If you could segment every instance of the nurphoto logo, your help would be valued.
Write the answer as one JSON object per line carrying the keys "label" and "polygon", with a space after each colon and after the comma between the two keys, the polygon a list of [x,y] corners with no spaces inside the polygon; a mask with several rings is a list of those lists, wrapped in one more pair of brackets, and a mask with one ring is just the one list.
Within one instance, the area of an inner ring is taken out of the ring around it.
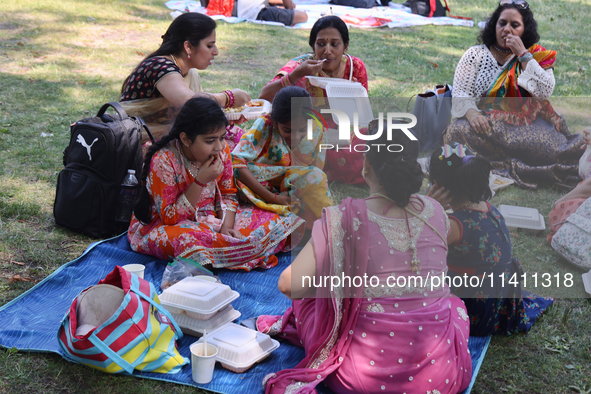
{"label": "nurphoto logo", "polygon": [[[322,114],[333,114],[338,120],[338,136],[339,140],[349,140],[351,137],[351,122],[349,117],[345,112],[335,109],[322,109],[318,112],[310,108],[305,108],[307,115],[311,117],[307,122],[307,139],[313,140],[313,125],[315,121],[319,127],[325,130],[328,129],[328,125]],[[417,139],[409,129],[413,127],[417,124],[417,119],[415,115],[408,113],[403,113],[387,112],[386,125],[387,140],[391,140],[393,130],[400,130],[411,140],[416,141]],[[348,146],[342,146],[331,144],[319,144],[319,151],[330,149],[345,150],[359,152],[367,152],[373,148],[379,150],[383,147],[390,152],[402,152],[403,146],[399,144],[367,144],[352,144]],[[377,121],[377,131],[372,134],[364,134],[359,131],[359,116],[356,111],[353,115],[353,131],[356,137],[364,141],[371,141],[379,139],[382,135],[384,131],[384,113],[380,111]],[[405,118],[411,122],[404,122]]]}

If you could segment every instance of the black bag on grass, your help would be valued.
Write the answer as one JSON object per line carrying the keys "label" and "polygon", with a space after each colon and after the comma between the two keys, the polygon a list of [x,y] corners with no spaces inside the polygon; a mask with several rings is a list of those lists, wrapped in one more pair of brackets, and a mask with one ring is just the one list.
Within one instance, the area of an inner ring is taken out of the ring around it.
{"label": "black bag on grass", "polygon": [[[142,132],[144,127],[153,143],[154,141],[150,131],[141,119],[134,117],[129,117],[118,103],[112,102],[102,106],[96,117],[83,119],[71,125],[71,136],[69,145],[64,151],[63,161],[65,168],[58,176],[54,212],[56,224],[92,237],[104,237],[117,234],[127,229],[129,222],[118,222],[116,218],[122,181],[129,169],[135,170],[136,174],[141,174],[143,161],[142,146]],[[116,111],[117,117],[105,113],[110,106]],[[138,191],[141,186],[137,185]]]}
{"label": "black bag on grass", "polygon": [[403,5],[410,8],[412,13],[420,15],[426,17],[439,17],[446,16],[446,8],[442,4],[440,0],[407,0]]}

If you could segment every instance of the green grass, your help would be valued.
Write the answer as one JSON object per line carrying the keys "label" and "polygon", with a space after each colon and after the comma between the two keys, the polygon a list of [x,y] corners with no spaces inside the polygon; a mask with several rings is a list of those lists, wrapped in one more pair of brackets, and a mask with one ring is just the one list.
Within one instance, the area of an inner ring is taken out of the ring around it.
{"label": "green grass", "polygon": [[[69,123],[94,114],[105,101],[117,101],[121,83],[143,57],[156,48],[171,19],[162,0],[10,0],[0,1],[0,304],[5,304],[83,252],[93,240],[54,226],[52,210],[57,174],[62,168],[62,152],[69,141]],[[579,271],[566,264],[549,246],[544,235],[532,236],[517,230],[512,236],[514,252],[528,272],[574,273],[575,288],[557,293],[561,298],[549,312],[540,319],[529,334],[493,338],[473,393],[556,393],[591,392],[591,304],[583,295]],[[368,70],[370,97],[408,98],[440,83],[452,83],[455,66],[465,49],[476,43],[477,28],[424,26],[416,28],[364,30],[352,29],[349,53],[363,59]],[[530,5],[536,14],[544,46],[559,51],[555,72],[557,83],[552,102],[567,119],[572,130],[578,132],[590,125],[589,102],[591,59],[591,39],[587,31],[591,22],[591,4],[589,0],[530,0]],[[308,32],[249,24],[220,24],[216,32],[220,54],[212,67],[200,74],[206,91],[219,91],[229,88],[243,88],[256,98],[263,86],[286,61],[309,50],[307,43]],[[55,355],[18,353],[0,348],[0,393],[50,392],[88,392],[139,393],[159,391],[176,392],[200,392],[192,388],[148,380],[107,375],[66,361]],[[551,203],[562,194],[546,187],[532,193],[511,187],[495,195],[492,201],[495,205],[508,204],[534,207],[547,217]],[[497,2],[493,0],[479,1],[457,0],[450,3],[454,14],[473,17],[476,22],[484,20]],[[332,183],[337,196],[363,196],[362,189]],[[15,275],[30,278],[31,282],[8,282]],[[41,133],[54,134],[41,138]],[[539,293],[545,290],[530,288]]]}

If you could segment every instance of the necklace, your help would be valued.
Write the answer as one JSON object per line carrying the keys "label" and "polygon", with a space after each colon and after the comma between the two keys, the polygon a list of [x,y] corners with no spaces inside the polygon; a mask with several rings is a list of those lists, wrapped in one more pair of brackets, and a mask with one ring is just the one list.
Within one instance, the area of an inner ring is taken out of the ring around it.
{"label": "necklace", "polygon": [[479,209],[480,207],[480,202],[476,202],[476,203],[468,201],[468,202],[465,203],[461,205],[456,209],[453,210],[455,211],[459,211],[459,210],[467,208],[472,209]]}
{"label": "necklace", "polygon": [[172,58],[172,60],[176,66],[180,68],[177,63],[177,62],[175,58],[172,54],[168,55]]}
{"label": "necklace", "polygon": [[[408,209],[406,206],[404,209],[406,222],[409,236],[411,253],[411,265],[410,270],[415,272],[419,274],[421,267],[420,261],[417,255],[417,250],[415,242],[412,239],[412,234],[409,222],[408,213]],[[395,201],[389,197],[383,194],[379,193],[371,193],[368,198],[376,197],[380,197],[388,200],[391,202],[384,208],[386,208],[393,203],[395,203]]]}
{"label": "necklace", "polygon": [[506,49],[501,48],[497,45],[495,44],[493,44],[494,49],[501,53],[507,54],[512,52],[512,50],[508,48]]}

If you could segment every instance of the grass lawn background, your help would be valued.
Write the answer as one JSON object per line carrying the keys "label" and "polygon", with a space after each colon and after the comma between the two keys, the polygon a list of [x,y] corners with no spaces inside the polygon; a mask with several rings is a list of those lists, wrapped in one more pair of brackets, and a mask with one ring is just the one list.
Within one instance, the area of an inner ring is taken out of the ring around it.
{"label": "grass lawn background", "polygon": [[[57,174],[62,168],[62,152],[69,141],[69,125],[76,120],[95,114],[103,103],[118,100],[121,83],[143,57],[157,48],[171,20],[163,0],[22,0],[16,1],[0,0],[0,306],[13,299],[53,272],[58,267],[80,255],[93,240],[56,227],[53,221],[52,210]],[[473,393],[591,393],[591,304],[583,295],[579,270],[572,268],[549,247],[543,235],[531,236],[517,230],[512,235],[514,252],[528,272],[573,273],[576,287],[570,292],[558,293],[561,297],[528,334],[493,338],[474,388]],[[368,69],[370,97],[409,97],[441,83],[452,83],[455,66],[465,50],[476,43],[478,28],[424,26],[414,28],[361,30],[352,28],[349,53],[362,59]],[[566,117],[572,130],[578,132],[590,124],[589,102],[591,59],[591,39],[587,30],[591,23],[591,0],[534,1],[529,2],[538,20],[542,46],[557,50],[555,104]],[[290,59],[308,51],[308,31],[294,30],[243,23],[234,25],[219,23],[217,31],[219,55],[209,69],[200,73],[205,91],[217,92],[229,88],[242,88],[256,98],[264,84]],[[16,353],[8,349],[0,349],[0,393],[48,392],[147,393],[157,391],[192,393],[201,391],[188,387],[147,380],[107,375],[89,368],[69,363],[54,355]],[[534,207],[547,217],[551,202],[562,194],[550,188],[526,191],[511,187],[493,198],[494,205],[507,204]],[[453,13],[473,17],[476,22],[486,19],[498,2],[490,0],[482,1],[455,0],[450,3]],[[360,194],[358,189],[332,183],[336,196]],[[10,281],[16,275],[34,280],[30,282]],[[41,137],[41,133],[54,134],[49,137]]]}

